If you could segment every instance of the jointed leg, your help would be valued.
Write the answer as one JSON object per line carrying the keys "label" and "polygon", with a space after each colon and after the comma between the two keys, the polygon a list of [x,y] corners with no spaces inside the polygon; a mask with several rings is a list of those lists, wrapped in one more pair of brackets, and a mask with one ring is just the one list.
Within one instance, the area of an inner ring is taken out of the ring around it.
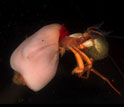
{"label": "jointed leg", "polygon": [[72,74],[76,73],[80,73],[84,71],[84,64],[82,58],[78,52],[72,48],[70,47],[69,49],[73,52],[75,56],[77,61],[78,67],[75,68],[72,72]]}
{"label": "jointed leg", "polygon": [[100,27],[95,26],[93,27],[89,27],[87,30],[88,33],[92,33],[92,32],[100,35],[103,36],[102,32],[96,31],[101,29],[98,28]]}
{"label": "jointed leg", "polygon": [[84,79],[88,79],[90,75],[90,72],[92,71],[88,70],[86,76],[82,76],[84,75],[84,73],[80,73],[79,72],[78,77]]}
{"label": "jointed leg", "polygon": [[[88,63],[88,65],[84,68],[84,63],[83,63],[82,59],[82,58],[78,52],[72,48],[69,49],[75,54],[77,61],[79,67],[77,67],[73,70],[72,74],[77,73],[78,73],[78,76],[83,79],[88,79],[90,74],[90,69],[88,68],[92,67],[90,63],[91,63],[91,60],[86,56],[84,55],[86,54],[82,55],[86,57],[84,58]],[[84,70],[87,72],[86,76],[83,76],[84,72]],[[85,70],[86,68],[89,70]],[[83,64],[83,67],[82,66],[82,62]],[[83,68],[82,70],[81,68],[82,68]]]}
{"label": "jointed leg", "polygon": [[[74,49],[82,56],[82,57],[85,61],[86,63],[86,67],[85,65],[84,71],[83,73],[79,73],[78,75],[79,77],[84,79],[88,79],[90,75],[90,71],[92,67],[92,64],[93,60],[91,59],[84,53],[77,48]],[[86,72],[87,73],[86,76],[83,76],[84,72]]]}
{"label": "jointed leg", "polygon": [[81,51],[77,48],[74,49],[82,56],[83,60],[85,60],[87,64],[88,65],[84,68],[88,70],[92,68],[92,59],[89,58],[85,53]]}
{"label": "jointed leg", "polygon": [[101,78],[105,81],[110,85],[110,88],[111,86],[114,90],[115,91],[120,95],[121,95],[120,91],[119,91],[113,86],[109,80],[98,72],[94,69],[91,69],[91,71]]}
{"label": "jointed leg", "polygon": [[87,30],[88,31],[95,29],[95,30],[99,30],[99,27],[97,26],[91,26],[93,27],[88,27]]}
{"label": "jointed leg", "polygon": [[87,32],[90,33],[95,33],[101,36],[103,36],[103,33],[97,31],[91,30]]}

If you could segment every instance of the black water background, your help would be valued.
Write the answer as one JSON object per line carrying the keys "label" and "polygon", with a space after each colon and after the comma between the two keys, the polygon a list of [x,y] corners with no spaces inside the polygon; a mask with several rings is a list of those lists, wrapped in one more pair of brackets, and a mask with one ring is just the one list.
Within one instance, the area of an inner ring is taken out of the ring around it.
{"label": "black water background", "polygon": [[[45,0],[39,1],[29,1],[21,0],[15,1],[5,0],[1,0],[0,3],[0,63],[0,68],[1,66],[0,75],[0,103],[19,103],[24,104],[41,103],[46,103],[48,104],[55,103],[59,104],[64,103],[82,104],[86,103],[93,103],[97,104],[102,103],[106,104],[107,103],[124,103],[124,99],[123,95],[124,91],[124,80],[122,76],[119,72],[120,69],[123,75],[124,71],[124,54],[123,49],[124,44],[123,22],[123,7],[120,2],[114,1],[110,2],[98,0],[94,1],[89,0],[81,2],[82,1],[76,1],[72,0],[64,1]],[[16,47],[26,38],[43,26],[48,24],[55,23],[65,24],[71,33],[80,32],[86,30],[87,27],[102,24],[100,23],[105,22],[101,28],[107,32],[111,32],[110,36],[106,37],[109,43],[110,49],[110,54],[114,59],[119,68],[117,69],[110,57],[107,58],[101,61],[99,61],[94,64],[94,68],[95,68],[111,80],[114,80],[114,85],[121,91],[122,95],[121,97],[116,94],[107,84],[96,76],[92,74],[89,80],[82,80],[76,77],[71,75],[71,71],[76,65],[75,60],[72,53],[66,53],[63,58],[60,59],[60,61],[56,77],[42,91],[35,93],[26,88],[22,87],[15,86],[12,82],[13,71],[10,67],[9,60],[11,54]]]}

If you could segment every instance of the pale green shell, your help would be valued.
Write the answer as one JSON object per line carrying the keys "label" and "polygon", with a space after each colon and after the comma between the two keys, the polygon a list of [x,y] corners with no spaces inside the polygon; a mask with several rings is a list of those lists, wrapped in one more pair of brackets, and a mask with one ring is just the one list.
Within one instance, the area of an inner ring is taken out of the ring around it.
{"label": "pale green shell", "polygon": [[94,40],[94,45],[93,46],[88,48],[88,50],[87,55],[95,59],[96,60],[100,60],[108,56],[108,53],[109,49],[108,44],[104,37],[99,37],[95,39]]}
{"label": "pale green shell", "polygon": [[[100,60],[103,59],[108,56],[109,47],[107,42],[104,37],[105,36],[97,35],[93,35],[93,41],[94,45],[88,48],[88,51],[86,53],[88,56],[96,60]],[[82,37],[82,33],[76,33],[71,35],[70,36],[70,37],[77,38],[81,38]]]}

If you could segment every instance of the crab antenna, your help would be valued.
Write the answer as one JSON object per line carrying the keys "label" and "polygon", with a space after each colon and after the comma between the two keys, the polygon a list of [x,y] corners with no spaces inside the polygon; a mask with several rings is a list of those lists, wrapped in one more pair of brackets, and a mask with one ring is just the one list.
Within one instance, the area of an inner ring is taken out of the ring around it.
{"label": "crab antenna", "polygon": [[117,69],[123,78],[124,80],[124,75],[117,63],[115,61],[113,57],[109,55],[110,58],[114,65]]}

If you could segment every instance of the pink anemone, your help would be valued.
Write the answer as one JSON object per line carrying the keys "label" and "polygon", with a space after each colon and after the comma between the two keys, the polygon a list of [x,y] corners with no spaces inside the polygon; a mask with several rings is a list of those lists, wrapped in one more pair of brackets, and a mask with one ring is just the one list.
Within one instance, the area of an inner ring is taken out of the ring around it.
{"label": "pink anemone", "polygon": [[58,24],[51,24],[53,25],[49,25],[42,28],[34,34],[32,35],[21,43],[17,49],[13,52],[10,61],[11,67],[22,76],[27,86],[34,91],[38,91],[40,90],[48,84],[53,78],[55,76],[58,64],[59,54],[59,44],[60,30],[62,26]]}

